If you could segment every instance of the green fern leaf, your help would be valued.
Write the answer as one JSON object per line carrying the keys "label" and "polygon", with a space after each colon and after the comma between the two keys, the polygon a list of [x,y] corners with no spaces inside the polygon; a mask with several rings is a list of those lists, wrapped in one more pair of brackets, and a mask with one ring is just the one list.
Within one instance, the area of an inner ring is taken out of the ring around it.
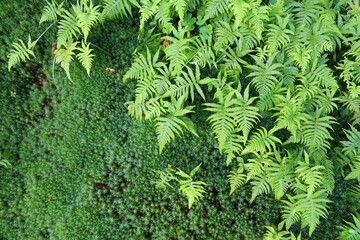
{"label": "green fern leaf", "polygon": [[359,179],[360,177],[360,155],[356,156],[355,156],[353,161],[352,162],[352,167],[351,171],[345,178],[345,180],[355,179]]}
{"label": "green fern leaf", "polygon": [[263,60],[256,56],[252,55],[252,57],[255,61],[256,65],[252,65],[246,66],[253,71],[246,77],[252,77],[251,84],[254,85],[259,94],[259,95],[263,95],[269,92],[276,83],[278,83],[277,76],[282,74],[277,70],[282,66],[282,65],[278,63],[273,63],[275,56],[270,56],[266,63]]}
{"label": "green fern leaf", "polygon": [[206,2],[206,8],[205,10],[206,14],[204,18],[205,19],[213,18],[225,13],[228,9],[228,4],[227,0],[210,0]]}
{"label": "green fern leaf", "polygon": [[156,12],[159,6],[159,2],[160,4],[161,0],[156,0],[152,1],[148,0],[140,0],[141,5],[140,10],[141,15],[140,20],[140,30],[142,30],[144,28],[145,22],[149,20]]}
{"label": "green fern leaf", "polygon": [[326,139],[332,139],[332,138],[328,130],[328,129],[332,129],[331,125],[329,124],[333,124],[336,123],[334,118],[330,116],[327,116],[321,117],[321,111],[319,110],[313,114],[309,117],[307,122],[301,129],[304,138],[305,144],[309,147],[311,151],[319,149],[325,152],[330,147],[329,143]]}
{"label": "green fern leaf", "polygon": [[353,217],[353,222],[346,222],[347,225],[345,225],[341,226],[342,231],[340,233],[339,239],[342,240],[356,240],[360,239],[360,219],[354,216]]}
{"label": "green fern leaf", "polygon": [[97,23],[100,15],[99,8],[101,7],[99,6],[94,7],[92,1],[90,0],[89,5],[83,5],[83,7],[82,11],[78,12],[76,15],[78,27],[80,28],[83,33],[85,43],[87,40],[87,38],[91,28],[92,27]]}
{"label": "green fern leaf", "polygon": [[85,45],[84,41],[82,43],[82,47],[76,49],[80,51],[79,52],[76,56],[79,60],[80,62],[87,72],[88,75],[90,75],[90,71],[92,66],[93,58],[95,55],[90,53],[93,51],[89,46],[90,44]]}
{"label": "green fern leaf", "polygon": [[75,16],[72,15],[69,11],[65,10],[64,9],[64,14],[62,14],[63,19],[59,21],[59,29],[57,34],[58,38],[58,42],[57,45],[58,49],[68,41],[71,39],[76,39],[78,34],[79,32],[80,34],[80,30],[78,26],[78,22]]}
{"label": "green fern leaf", "polygon": [[76,51],[78,42],[73,42],[71,39],[70,41],[66,42],[63,44],[63,48],[58,49],[56,52],[55,59],[56,57],[56,62],[61,64],[61,66],[65,71],[67,76],[71,81],[70,70],[69,72],[70,63],[73,59],[74,51],[75,49]]}
{"label": "green fern leaf", "polygon": [[181,135],[183,132],[183,128],[187,129],[192,133],[197,136],[197,135],[194,129],[193,123],[189,118],[185,117],[185,115],[194,111],[190,110],[194,107],[193,106],[189,106],[183,109],[183,105],[185,98],[183,97],[178,100],[172,99],[172,103],[165,102],[168,114],[163,117],[159,117],[155,119],[156,123],[156,131],[158,138],[159,148],[159,152],[161,153],[165,145],[175,138],[175,135]]}
{"label": "green fern leaf", "polygon": [[111,20],[116,19],[119,17],[128,17],[128,13],[131,17],[132,15],[132,5],[137,7],[140,8],[140,7],[139,3],[135,0],[104,0],[104,3],[103,10],[100,17],[99,17],[102,22],[103,22],[107,19]]}
{"label": "green fern leaf", "polygon": [[44,22],[50,21],[51,22],[56,22],[57,20],[58,15],[62,15],[60,14],[64,11],[63,6],[63,2],[58,5],[53,1],[50,3],[49,1],[48,3],[44,8],[42,11],[42,14],[39,24],[41,24]]}
{"label": "green fern leaf", "polygon": [[311,50],[306,48],[307,47],[295,45],[291,50],[289,54],[288,54],[291,59],[295,61],[296,65],[297,65],[301,68],[302,72],[305,72],[309,64],[311,59],[311,54],[310,56]]}
{"label": "green fern leaf", "polygon": [[341,142],[343,146],[343,151],[346,155],[351,156],[355,155],[360,154],[360,131],[358,131],[355,127],[351,126],[351,131],[349,130],[344,130],[346,136],[348,140],[349,141],[343,141]]}
{"label": "green fern leaf", "polygon": [[171,1],[174,6],[175,6],[175,10],[176,10],[181,21],[182,21],[185,15],[187,6],[188,4],[188,0],[173,0]]}
{"label": "green fern leaf", "polygon": [[188,208],[190,209],[195,201],[202,197],[203,197],[203,195],[206,191],[204,185],[205,187],[206,183],[201,181],[194,181],[190,179],[188,180],[181,180],[179,181],[180,185],[180,191],[182,191],[188,199]]}
{"label": "green fern leaf", "polygon": [[248,144],[247,145],[242,152],[242,154],[251,153],[255,153],[259,152],[260,153],[264,153],[267,151],[272,152],[276,150],[276,143],[282,143],[280,139],[274,136],[273,133],[278,130],[274,128],[269,131],[269,132],[264,128],[259,128],[257,132],[253,135],[251,137]]}
{"label": "green fern leaf", "polygon": [[282,205],[282,215],[283,221],[285,224],[287,230],[289,230],[290,227],[297,222],[301,221],[301,213],[298,205],[294,203],[291,197],[290,196],[290,201],[286,200],[282,200],[282,202],[286,205]]}
{"label": "green fern leaf", "polygon": [[8,57],[8,71],[10,71],[13,66],[21,62],[21,61],[25,61],[31,57],[35,57],[33,50],[38,40],[32,41],[31,40],[30,34],[28,40],[27,46],[21,39],[19,39],[19,43],[14,43],[12,44],[12,48],[10,52],[7,57]]}
{"label": "green fern leaf", "polygon": [[270,54],[274,53],[277,50],[283,49],[290,41],[290,35],[294,35],[294,32],[286,28],[289,22],[291,15],[287,15],[284,19],[277,15],[276,17],[277,19],[277,24],[269,24],[269,29],[267,35],[266,34],[267,40],[267,46],[268,44]]}
{"label": "green fern leaf", "polygon": [[238,28],[243,21],[247,13],[251,8],[251,5],[245,1],[243,0],[232,0],[230,3],[230,7],[232,10],[234,14],[235,18],[235,27]]}
{"label": "green fern leaf", "polygon": [[253,178],[252,182],[251,180],[252,190],[252,195],[250,200],[251,204],[255,199],[258,196],[262,194],[266,194],[270,193],[271,189],[271,187],[269,183],[267,181],[265,176],[264,175],[260,175]]}
{"label": "green fern leaf", "polygon": [[297,204],[302,214],[302,220],[304,223],[309,225],[309,235],[311,236],[317,225],[319,225],[320,221],[320,217],[321,217],[325,218],[327,214],[326,204],[330,202],[325,196],[325,190],[321,190],[312,194],[311,196],[307,196],[306,194],[297,195],[296,197],[298,200]]}
{"label": "green fern leaf", "polygon": [[309,163],[303,162],[299,162],[299,166],[297,167],[295,172],[297,173],[299,178],[307,185],[307,193],[308,197],[312,195],[316,190],[323,182],[323,173],[324,167],[319,165],[318,166],[310,167]]}
{"label": "green fern leaf", "polygon": [[242,185],[245,183],[246,179],[246,175],[238,171],[230,171],[230,174],[228,176],[228,180],[230,184],[230,195],[237,189]]}

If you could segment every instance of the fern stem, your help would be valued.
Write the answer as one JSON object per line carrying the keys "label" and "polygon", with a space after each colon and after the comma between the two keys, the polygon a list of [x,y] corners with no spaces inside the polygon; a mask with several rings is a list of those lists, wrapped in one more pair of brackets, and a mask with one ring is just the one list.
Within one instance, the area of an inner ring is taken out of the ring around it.
{"label": "fern stem", "polygon": [[36,40],[36,43],[50,28],[57,22],[55,22],[53,23],[46,28],[40,35]]}
{"label": "fern stem", "polygon": [[94,46],[96,48],[97,48],[105,53],[106,53],[111,56],[113,56],[113,55],[102,48],[90,42],[90,44]]}

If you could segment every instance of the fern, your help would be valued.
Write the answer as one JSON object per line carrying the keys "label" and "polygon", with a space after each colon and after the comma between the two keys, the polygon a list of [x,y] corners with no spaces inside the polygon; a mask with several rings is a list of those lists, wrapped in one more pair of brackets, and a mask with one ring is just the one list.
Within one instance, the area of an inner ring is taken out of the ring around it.
{"label": "fern", "polygon": [[[75,52],[74,52],[77,48],[77,46],[78,42],[73,42],[72,38],[71,40],[62,44],[63,46],[64,47],[56,51],[56,56],[55,54],[56,60],[56,62],[60,64],[63,69],[65,70],[67,77],[71,80],[70,72],[69,67],[70,69],[70,63],[73,59],[73,55],[75,55]],[[85,64],[88,60],[87,60],[83,63]]]}
{"label": "fern", "polygon": [[318,110],[313,114],[312,114],[308,120],[308,121],[301,129],[304,138],[305,144],[309,147],[311,151],[318,149],[319,149],[325,152],[330,146],[328,141],[327,140],[332,138],[328,130],[328,129],[332,129],[331,124],[332,124],[336,123],[334,118],[330,116],[327,116],[321,117],[321,112],[322,111]]}
{"label": "fern", "polygon": [[242,152],[242,154],[251,153],[255,153],[259,152],[260,153],[264,153],[267,151],[271,152],[275,150],[276,148],[276,143],[282,143],[280,139],[272,134],[278,130],[274,128],[269,131],[268,131],[264,128],[259,128],[257,132],[253,135],[251,137],[248,144],[247,145]]}
{"label": "fern", "polygon": [[251,84],[254,85],[259,94],[259,95],[263,95],[269,92],[271,89],[278,81],[276,76],[281,75],[281,74],[278,70],[281,66],[281,64],[275,63],[273,63],[275,56],[270,56],[266,63],[262,61],[259,57],[255,56],[251,56],[255,61],[256,65],[250,65],[247,67],[253,71],[253,72],[248,75],[247,77],[252,77]]}
{"label": "fern", "polygon": [[185,15],[187,6],[188,4],[188,0],[173,0],[171,1],[175,8],[175,10],[176,10],[181,21],[183,20]]}
{"label": "fern", "polygon": [[230,171],[230,174],[228,176],[228,180],[230,184],[230,195],[237,189],[242,185],[245,183],[246,179],[246,175],[242,173],[241,168],[240,168],[236,171]]}
{"label": "fern", "polygon": [[76,49],[80,51],[79,52],[76,56],[79,60],[80,62],[87,72],[88,75],[90,75],[90,71],[92,66],[93,59],[95,55],[90,53],[93,51],[89,46],[91,44],[85,44],[83,40],[82,45],[82,47]]}
{"label": "fern", "polygon": [[310,56],[311,50],[306,48],[307,47],[295,45],[293,49],[291,50],[289,54],[288,54],[291,59],[295,61],[296,65],[300,67],[303,73],[306,70],[309,64],[311,59],[311,54]]}
{"label": "fern", "polygon": [[347,225],[343,225],[341,228],[342,230],[339,237],[340,240],[356,240],[360,239],[360,221],[358,217],[353,216],[353,222],[346,222]]}
{"label": "fern", "polygon": [[140,30],[142,30],[144,28],[145,22],[149,20],[156,12],[159,6],[159,2],[160,4],[161,0],[156,0],[152,1],[148,0],[140,0],[141,5],[140,10],[141,15],[140,20]]}
{"label": "fern", "polygon": [[68,41],[71,39],[75,39],[77,38],[80,31],[77,18],[73,14],[66,10],[64,10],[64,15],[63,13],[62,18],[59,23],[59,29],[57,34],[58,40],[57,44],[58,48],[58,49]]}
{"label": "fern", "polygon": [[7,57],[8,57],[8,71],[10,71],[13,66],[23,61],[29,60],[31,56],[35,57],[33,50],[38,40],[32,41],[30,36],[29,34],[27,46],[21,39],[19,39],[19,43],[14,43],[12,44],[12,48],[10,52]]}
{"label": "fern", "polygon": [[354,157],[351,166],[352,164],[352,168],[351,171],[345,178],[345,180],[355,179],[359,179],[360,177],[360,155],[358,155]]}
{"label": "fern", "polygon": [[59,14],[60,16],[64,10],[63,6],[63,2],[59,4],[55,3],[57,2],[52,1],[51,4],[49,1],[48,3],[44,8],[42,11],[42,14],[39,24],[41,24],[48,21],[51,22],[56,22]]}
{"label": "fern", "polygon": [[176,173],[178,175],[186,179],[184,180],[178,180],[180,186],[179,190],[183,192],[186,197],[188,198],[188,205],[189,209],[192,207],[193,203],[203,196],[203,195],[206,191],[205,187],[203,186],[206,186],[206,183],[201,181],[193,181],[193,177],[199,169],[201,165],[201,164],[196,167],[190,172],[190,175],[186,173],[179,169]]}
{"label": "fern", "polygon": [[243,21],[247,13],[251,8],[251,5],[245,1],[241,0],[232,0],[230,3],[230,7],[232,10],[234,14],[235,18],[235,27],[238,28]]}
{"label": "fern", "polygon": [[298,163],[299,165],[296,169],[295,173],[297,173],[299,178],[307,185],[307,195],[308,197],[312,195],[316,190],[323,182],[323,173],[324,167],[322,166],[316,166],[310,167],[309,161],[309,157],[305,151],[305,162],[300,162]]}
{"label": "fern", "polygon": [[165,145],[175,138],[175,135],[181,135],[183,132],[183,128],[188,130],[197,136],[197,135],[194,129],[193,124],[189,118],[185,117],[186,114],[194,112],[190,110],[194,107],[192,106],[188,106],[185,108],[183,108],[184,96],[178,100],[172,99],[171,103],[167,102],[166,106],[167,110],[167,114],[163,117],[158,117],[155,119],[156,123],[156,132],[158,137],[159,147],[159,152],[161,153]]}
{"label": "fern", "polygon": [[139,3],[135,0],[104,0],[104,4],[103,9],[99,18],[103,22],[107,19],[111,20],[120,17],[128,17],[128,15],[132,16],[132,5],[137,7],[140,8],[140,7]]}
{"label": "fern", "polygon": [[269,24],[269,29],[267,35],[267,45],[269,49],[270,54],[273,54],[276,50],[280,50],[286,46],[290,41],[290,35],[294,35],[294,32],[288,29],[287,28],[291,14],[284,18],[284,19],[277,15],[276,17],[277,19],[277,25],[273,24]]}
{"label": "fern", "polygon": [[213,18],[225,13],[228,9],[228,5],[227,0],[210,0],[206,2],[206,8],[205,10],[206,14],[204,18],[206,19]]}
{"label": "fern", "polygon": [[84,41],[86,42],[89,33],[91,28],[92,27],[97,23],[99,18],[100,14],[99,10],[100,6],[93,6],[92,0],[90,0],[88,5],[82,5],[81,7],[77,7],[75,12],[76,14],[77,24],[78,26],[81,30],[84,36]]}

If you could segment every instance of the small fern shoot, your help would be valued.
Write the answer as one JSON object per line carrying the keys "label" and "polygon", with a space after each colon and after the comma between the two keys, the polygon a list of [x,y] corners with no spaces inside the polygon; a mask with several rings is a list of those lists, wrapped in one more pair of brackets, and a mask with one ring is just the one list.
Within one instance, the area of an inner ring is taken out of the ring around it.
{"label": "small fern shoot", "polygon": [[27,45],[20,39],[19,38],[19,43],[14,43],[12,44],[12,48],[10,52],[7,57],[8,57],[8,71],[10,71],[13,66],[21,62],[23,62],[30,59],[32,57],[30,56],[35,57],[33,50],[38,40],[32,41],[30,36],[29,34]]}

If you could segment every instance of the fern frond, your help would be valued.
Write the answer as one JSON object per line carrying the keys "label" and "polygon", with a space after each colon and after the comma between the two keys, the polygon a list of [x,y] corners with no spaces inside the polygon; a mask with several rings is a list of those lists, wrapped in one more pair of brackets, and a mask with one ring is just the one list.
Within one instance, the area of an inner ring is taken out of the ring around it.
{"label": "fern frond", "polygon": [[276,17],[277,19],[277,24],[269,24],[269,29],[267,35],[266,34],[267,40],[267,46],[268,44],[270,54],[274,53],[276,50],[280,50],[286,46],[290,41],[290,35],[294,35],[294,32],[288,29],[287,28],[291,15],[287,15],[284,19],[277,15]]}
{"label": "fern frond", "polygon": [[44,8],[42,11],[42,15],[40,21],[39,20],[39,25],[43,23],[48,21],[51,22],[56,22],[57,20],[58,15],[62,15],[61,14],[64,10],[63,6],[63,2],[58,5],[56,2],[52,1],[51,4],[49,1],[48,3]]}
{"label": "fern frond", "polygon": [[193,112],[192,110],[193,106],[189,106],[183,109],[183,105],[185,98],[183,97],[178,100],[173,99],[171,103],[167,103],[166,106],[168,114],[163,117],[158,117],[155,119],[156,123],[156,131],[158,139],[159,147],[159,152],[161,153],[165,145],[175,138],[175,135],[181,135],[183,132],[183,128],[188,130],[197,136],[193,126],[193,122],[188,118],[184,116],[187,114]]}
{"label": "fern frond", "polygon": [[311,58],[311,50],[306,48],[307,47],[295,45],[288,54],[291,59],[295,61],[296,65],[297,65],[301,68],[302,72],[305,72],[310,62]]}
{"label": "fern frond", "polygon": [[188,199],[188,208],[190,209],[195,201],[202,197],[203,197],[203,195],[206,191],[204,185],[205,187],[206,183],[201,181],[194,181],[190,179],[188,180],[181,180],[179,181],[180,185],[180,190],[185,194]]}
{"label": "fern frond", "polygon": [[237,40],[240,35],[240,31],[235,28],[235,26],[231,25],[231,23],[223,21],[221,21],[219,27],[215,29],[215,33],[216,39],[214,45],[214,49],[217,51],[223,50],[226,50],[222,47],[234,44]]}
{"label": "fern frond", "polygon": [[271,192],[271,187],[266,178],[264,175],[260,175],[253,178],[252,182],[251,180],[252,190],[252,195],[250,200],[251,204],[255,199],[258,196],[262,194],[267,194]]}
{"label": "fern frond", "polygon": [[176,12],[177,12],[179,17],[181,21],[183,20],[185,15],[188,3],[188,0],[173,0],[170,2],[174,5]]}
{"label": "fern frond", "polygon": [[230,174],[228,176],[228,180],[230,184],[230,191],[229,195],[230,195],[237,189],[246,182],[246,175],[241,172],[237,170],[238,171],[230,171]]}
{"label": "fern frond", "polygon": [[233,0],[230,2],[230,6],[229,6],[233,12],[235,17],[235,27],[238,28],[243,21],[247,13],[251,8],[251,5],[245,1],[241,0]]}
{"label": "fern frond", "polygon": [[147,21],[155,14],[159,6],[159,2],[160,4],[161,0],[153,0],[155,1],[147,0],[140,0],[141,5],[140,10],[141,15],[140,18],[140,30],[142,30],[143,29],[146,22]]}
{"label": "fern frond", "polygon": [[134,61],[131,66],[129,70],[124,74],[123,80],[124,82],[131,78],[136,79],[146,79],[153,78],[156,74],[154,67],[158,66],[159,67],[163,66],[164,64],[159,63],[158,65],[157,62],[159,55],[159,50],[153,57],[151,54],[149,49],[147,47],[147,52],[145,57],[142,53],[137,54]]}
{"label": "fern frond", "polygon": [[256,106],[251,106],[254,101],[255,101],[256,97],[249,98],[249,86],[247,86],[247,87],[244,91],[243,95],[239,94],[237,94],[237,105],[233,108],[234,114],[235,122],[240,130],[243,132],[244,140],[244,145],[247,140],[249,134],[254,125],[257,123],[260,117],[259,110]]}
{"label": "fern frond", "polygon": [[297,204],[301,212],[302,217],[301,215],[302,220],[305,224],[309,225],[309,235],[311,236],[317,225],[319,225],[320,221],[320,217],[326,218],[327,213],[326,204],[330,202],[331,201],[327,199],[325,194],[325,190],[321,190],[314,193],[310,196],[303,194],[295,196],[298,200]]}
{"label": "fern frond", "polygon": [[319,149],[325,152],[330,146],[328,141],[327,140],[332,138],[330,134],[328,129],[332,129],[331,123],[332,124],[336,123],[334,118],[330,116],[327,116],[321,117],[321,111],[317,110],[314,114],[309,117],[307,122],[301,129],[304,138],[305,144],[309,147],[311,151],[318,149]]}
{"label": "fern frond", "polygon": [[221,153],[223,150],[228,137],[233,133],[236,124],[233,119],[233,115],[232,106],[237,103],[233,97],[233,93],[229,93],[225,98],[219,99],[220,101],[218,104],[214,103],[207,103],[203,104],[208,107],[204,109],[213,113],[208,118],[212,126],[212,129],[219,143],[219,149]]}
{"label": "fern frond", "polygon": [[360,154],[360,131],[357,130],[354,126],[350,126],[351,130],[344,130],[346,136],[348,140],[349,141],[341,141],[341,142],[343,146],[343,151],[346,155],[350,156],[354,156],[355,155]]}
{"label": "fern frond", "polygon": [[62,18],[59,23],[58,31],[57,35],[58,39],[58,44],[57,42],[58,49],[68,41],[71,39],[76,39],[78,34],[80,33],[80,30],[78,26],[78,22],[76,17],[72,15],[69,11],[65,10],[64,9],[64,14],[62,14]]}
{"label": "fern frond", "polygon": [[358,155],[354,157],[352,163],[351,162],[352,167],[350,168],[352,168],[350,173],[345,177],[345,180],[355,179],[359,179],[360,177],[360,155]]}
{"label": "fern frond", "polygon": [[269,58],[266,63],[264,62],[257,56],[252,55],[252,57],[255,61],[256,65],[252,65],[246,66],[253,71],[253,72],[248,75],[247,77],[252,77],[251,84],[254,85],[259,94],[259,95],[263,95],[270,91],[273,86],[278,82],[277,77],[277,76],[282,74],[278,70],[281,66],[281,64],[277,63],[273,63],[274,59],[274,56],[269,57]]}
{"label": "fern frond", "polygon": [[324,167],[320,165],[316,166],[310,167],[309,163],[303,162],[299,162],[299,166],[296,169],[295,173],[297,173],[299,178],[307,185],[307,195],[308,197],[312,195],[316,190],[323,182],[323,173]]}
{"label": "fern frond", "polygon": [[99,10],[100,6],[93,6],[92,0],[90,0],[89,5],[83,5],[83,10],[77,13],[76,15],[78,27],[80,28],[83,33],[84,37],[84,41],[86,42],[89,33],[91,28],[92,27],[98,22],[100,14]]}
{"label": "fern frond", "polygon": [[57,50],[56,52],[55,59],[56,57],[56,62],[61,64],[61,66],[65,71],[67,76],[71,81],[70,70],[69,72],[70,63],[73,59],[73,55],[75,55],[74,51],[78,48],[77,47],[78,42],[74,42],[71,40],[62,44],[63,47]]}
{"label": "fern frond", "polygon": [[90,71],[92,66],[93,59],[95,55],[90,53],[94,50],[89,48],[90,44],[90,43],[86,45],[83,40],[82,43],[82,47],[76,49],[80,51],[79,52],[76,56],[79,60],[80,62],[87,72],[88,75],[90,75]]}
{"label": "fern frond", "polygon": [[282,205],[282,211],[281,209],[283,221],[285,224],[287,230],[294,224],[300,221],[301,221],[301,213],[298,205],[292,201],[292,199],[290,196],[290,201],[286,200],[282,200],[282,202],[286,205]]}
{"label": "fern frond", "polygon": [[274,128],[269,131],[268,131],[264,128],[259,128],[257,132],[251,136],[249,142],[246,146],[242,152],[242,154],[251,153],[255,153],[259,152],[260,153],[264,153],[267,151],[271,152],[276,150],[276,143],[282,143],[280,139],[274,136],[273,133],[278,130]]}
{"label": "fern frond", "polygon": [[167,36],[166,36],[162,38],[169,41],[173,43],[171,44],[164,49],[164,51],[166,55],[166,59],[170,61],[170,68],[174,69],[175,74],[179,75],[184,64],[188,61],[188,57],[187,53],[192,50],[192,46],[193,40],[189,38],[184,38],[183,35],[184,34],[183,29],[180,29],[178,38]]}
{"label": "fern frond", "polygon": [[27,46],[21,39],[19,39],[19,43],[14,43],[12,44],[12,48],[10,52],[7,57],[8,57],[8,71],[10,71],[13,66],[21,62],[21,61],[25,61],[31,57],[35,57],[33,50],[38,40],[32,41],[31,42],[31,38],[29,34]]}
{"label": "fern frond", "polygon": [[195,54],[191,63],[194,64],[198,65],[203,68],[207,65],[208,65],[210,69],[213,65],[216,69],[215,55],[212,48],[211,38],[210,37],[208,43],[204,40],[200,38],[201,39],[197,39],[194,41],[194,45],[197,50]]}
{"label": "fern frond", "polygon": [[116,19],[120,17],[128,17],[128,15],[132,16],[132,5],[137,7],[140,8],[140,6],[137,0],[104,0],[104,3],[102,12],[99,18],[103,22],[107,19],[111,20]]}
{"label": "fern frond", "polygon": [[206,6],[205,11],[206,14],[204,18],[205,19],[213,18],[225,13],[228,9],[228,4],[227,0],[210,0],[206,2]]}
{"label": "fern frond", "polygon": [[342,225],[341,227],[342,231],[340,232],[339,239],[342,240],[356,240],[360,239],[360,219],[354,216],[353,217],[353,222],[346,222],[346,225]]}

